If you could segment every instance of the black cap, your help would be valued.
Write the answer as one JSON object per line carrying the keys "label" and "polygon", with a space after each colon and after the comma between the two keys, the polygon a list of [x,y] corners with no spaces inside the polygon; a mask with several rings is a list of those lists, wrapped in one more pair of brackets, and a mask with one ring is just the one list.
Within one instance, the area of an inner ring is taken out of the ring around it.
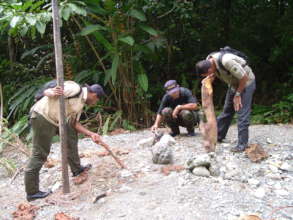
{"label": "black cap", "polygon": [[199,75],[207,73],[209,68],[212,66],[210,61],[208,60],[204,60],[197,62],[196,67],[196,71],[198,75],[199,73]]}
{"label": "black cap", "polygon": [[106,96],[105,95],[105,93],[102,87],[103,86],[101,86],[98,84],[94,84],[90,86],[87,86],[87,87],[89,91],[89,92],[96,93],[98,97]]}

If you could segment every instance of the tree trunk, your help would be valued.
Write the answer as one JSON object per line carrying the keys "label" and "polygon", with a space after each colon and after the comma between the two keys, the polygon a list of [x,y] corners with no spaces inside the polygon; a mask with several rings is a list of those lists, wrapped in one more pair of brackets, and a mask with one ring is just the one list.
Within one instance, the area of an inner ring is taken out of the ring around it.
{"label": "tree trunk", "polygon": [[214,152],[216,147],[217,139],[217,125],[213,102],[213,95],[212,80],[210,77],[206,77],[202,82],[201,92],[202,96],[202,106],[204,113],[204,117],[201,117],[200,126],[200,131],[202,132],[203,138],[203,145],[207,152]]}
{"label": "tree trunk", "polygon": [[[57,3],[57,0],[52,0],[53,18],[54,43],[55,53],[55,60],[57,79],[57,85],[63,89],[64,87],[64,80],[63,61],[62,48],[61,39],[60,26],[59,15],[59,11]],[[61,142],[62,165],[63,190],[63,193],[69,193],[70,191],[68,172],[67,149],[67,133],[65,127],[66,123],[65,118],[65,108],[64,97],[63,95],[59,97],[59,134]]]}
{"label": "tree trunk", "polygon": [[8,49],[10,64],[10,69],[12,72],[13,68],[13,63],[16,61],[15,46],[14,38],[10,36],[8,36]]}

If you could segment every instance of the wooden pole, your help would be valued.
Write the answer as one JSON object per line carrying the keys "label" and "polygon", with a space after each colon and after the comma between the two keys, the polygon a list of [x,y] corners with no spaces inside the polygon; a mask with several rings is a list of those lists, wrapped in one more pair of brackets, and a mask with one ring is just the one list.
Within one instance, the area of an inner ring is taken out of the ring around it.
{"label": "wooden pole", "polygon": [[[53,15],[52,13],[53,21],[53,33],[54,37],[55,59],[56,68],[57,82],[57,86],[61,87],[63,90],[64,86],[64,82],[63,61],[62,48],[61,39],[59,13],[58,5],[57,0],[52,0],[52,7]],[[64,97],[63,95],[59,97],[59,134],[61,143],[62,165],[62,171],[63,189],[63,193],[69,193],[70,191],[68,172],[67,149],[67,133],[65,128],[66,124],[65,119],[65,108]]]}

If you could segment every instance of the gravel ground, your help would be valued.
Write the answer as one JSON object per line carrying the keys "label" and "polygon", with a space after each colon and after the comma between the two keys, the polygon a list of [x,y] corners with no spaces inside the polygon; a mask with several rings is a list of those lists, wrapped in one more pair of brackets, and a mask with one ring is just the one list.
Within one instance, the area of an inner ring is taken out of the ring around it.
{"label": "gravel ground", "polygon": [[[102,220],[121,219],[204,220],[229,220],[238,219],[241,215],[256,214],[264,220],[276,219],[281,220],[293,220],[293,192],[293,125],[255,125],[250,127],[250,142],[260,144],[270,156],[259,163],[254,163],[249,160],[245,153],[231,153],[229,149],[235,145],[237,134],[237,127],[232,125],[227,137],[228,143],[217,144],[216,159],[220,169],[219,176],[202,177],[196,176],[186,169],[179,172],[172,172],[168,175],[164,175],[160,169],[166,165],[153,164],[150,147],[138,144],[140,140],[152,137],[152,133],[148,130],[103,137],[104,141],[110,145],[112,149],[120,150],[119,155],[129,170],[122,170],[117,167],[115,161],[109,156],[102,157],[98,154],[104,150],[100,147],[92,143],[89,139],[82,139],[79,143],[79,151],[83,154],[82,163],[92,163],[93,167],[89,172],[89,179],[81,185],[74,185],[71,181],[71,193],[63,196],[61,186],[60,155],[59,144],[54,144],[49,157],[56,165],[51,168],[43,168],[41,172],[41,189],[53,188],[54,193],[46,199],[30,202],[40,208],[35,219],[39,220],[54,219],[54,215],[59,212],[63,212],[75,217],[86,220],[98,219]],[[5,176],[5,172],[0,169],[0,220],[12,219],[12,214],[20,203],[26,202],[23,183],[23,173],[19,174],[13,182]],[[172,146],[174,158],[174,164],[184,166],[187,160],[193,155],[199,155],[205,153],[201,145],[201,137],[196,129],[197,137],[186,137],[184,128],[181,135],[175,138],[176,144]],[[93,199],[98,195],[107,191],[107,196],[93,203]],[[18,157],[18,164],[23,166],[25,158]]]}

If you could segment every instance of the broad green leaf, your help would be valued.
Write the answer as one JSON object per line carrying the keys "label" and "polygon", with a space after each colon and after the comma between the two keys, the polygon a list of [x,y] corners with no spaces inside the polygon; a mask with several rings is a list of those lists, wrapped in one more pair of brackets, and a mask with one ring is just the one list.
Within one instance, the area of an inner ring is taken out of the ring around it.
{"label": "broad green leaf", "polygon": [[101,43],[108,51],[112,51],[114,50],[111,43],[106,39],[104,37],[100,32],[97,31],[93,33],[97,41]]}
{"label": "broad green leaf", "polygon": [[140,28],[145,31],[151,35],[156,36],[158,35],[158,32],[156,30],[149,26],[144,25],[140,25]]}
{"label": "broad green leaf", "polygon": [[68,21],[69,18],[72,10],[71,9],[70,7],[66,7],[61,10],[61,14],[62,18],[66,21]]}
{"label": "broad green leaf", "polygon": [[20,27],[20,32],[21,36],[25,36],[29,28],[28,27],[25,23],[24,25],[22,25],[21,29]]}
{"label": "broad green leaf", "polygon": [[36,11],[35,10],[35,9],[41,6],[42,4],[43,6],[44,0],[40,0],[38,1],[31,6],[30,8],[30,12]]}
{"label": "broad green leaf", "polygon": [[112,80],[112,82],[114,85],[117,77],[117,72],[119,61],[119,55],[117,54],[115,54],[112,64],[112,66],[110,72]]}
{"label": "broad green leaf", "polygon": [[111,72],[110,71],[112,70],[106,70],[105,72],[104,85],[105,86],[107,84],[111,77]]}
{"label": "broad green leaf", "polygon": [[45,33],[46,25],[45,23],[38,21],[37,20],[36,27],[39,32],[39,33],[44,34]]}
{"label": "broad green leaf", "polygon": [[35,17],[30,16],[26,16],[25,19],[31,26],[34,26],[36,24],[37,20]]}
{"label": "broad green leaf", "polygon": [[19,16],[14,16],[11,21],[10,24],[10,25],[12,28],[16,27],[17,23],[19,23],[20,22],[22,18]]}
{"label": "broad green leaf", "polygon": [[77,14],[81,15],[86,16],[87,14],[86,10],[80,7],[75,4],[71,3],[68,3],[68,5],[71,9],[71,10]]}
{"label": "broad green leaf", "polygon": [[134,40],[133,37],[129,36],[125,37],[119,38],[119,41],[123,42],[130,45],[131,46],[135,45],[134,44]]}
{"label": "broad green leaf", "polygon": [[131,16],[138,19],[138,20],[142,21],[146,21],[147,20],[146,17],[143,12],[136,10],[137,9],[132,9],[130,12],[130,16]]}
{"label": "broad green leaf", "polygon": [[146,92],[147,92],[148,88],[148,78],[146,74],[145,73],[142,73],[138,74],[138,82],[141,88]]}
{"label": "broad green leaf", "polygon": [[98,30],[105,30],[106,28],[102,26],[97,24],[98,25],[89,25],[82,29],[83,30],[79,33],[83,36],[84,36],[92,33]]}
{"label": "broad green leaf", "polygon": [[32,5],[32,1],[30,0],[31,1],[26,1],[22,8],[23,11],[25,11]]}

